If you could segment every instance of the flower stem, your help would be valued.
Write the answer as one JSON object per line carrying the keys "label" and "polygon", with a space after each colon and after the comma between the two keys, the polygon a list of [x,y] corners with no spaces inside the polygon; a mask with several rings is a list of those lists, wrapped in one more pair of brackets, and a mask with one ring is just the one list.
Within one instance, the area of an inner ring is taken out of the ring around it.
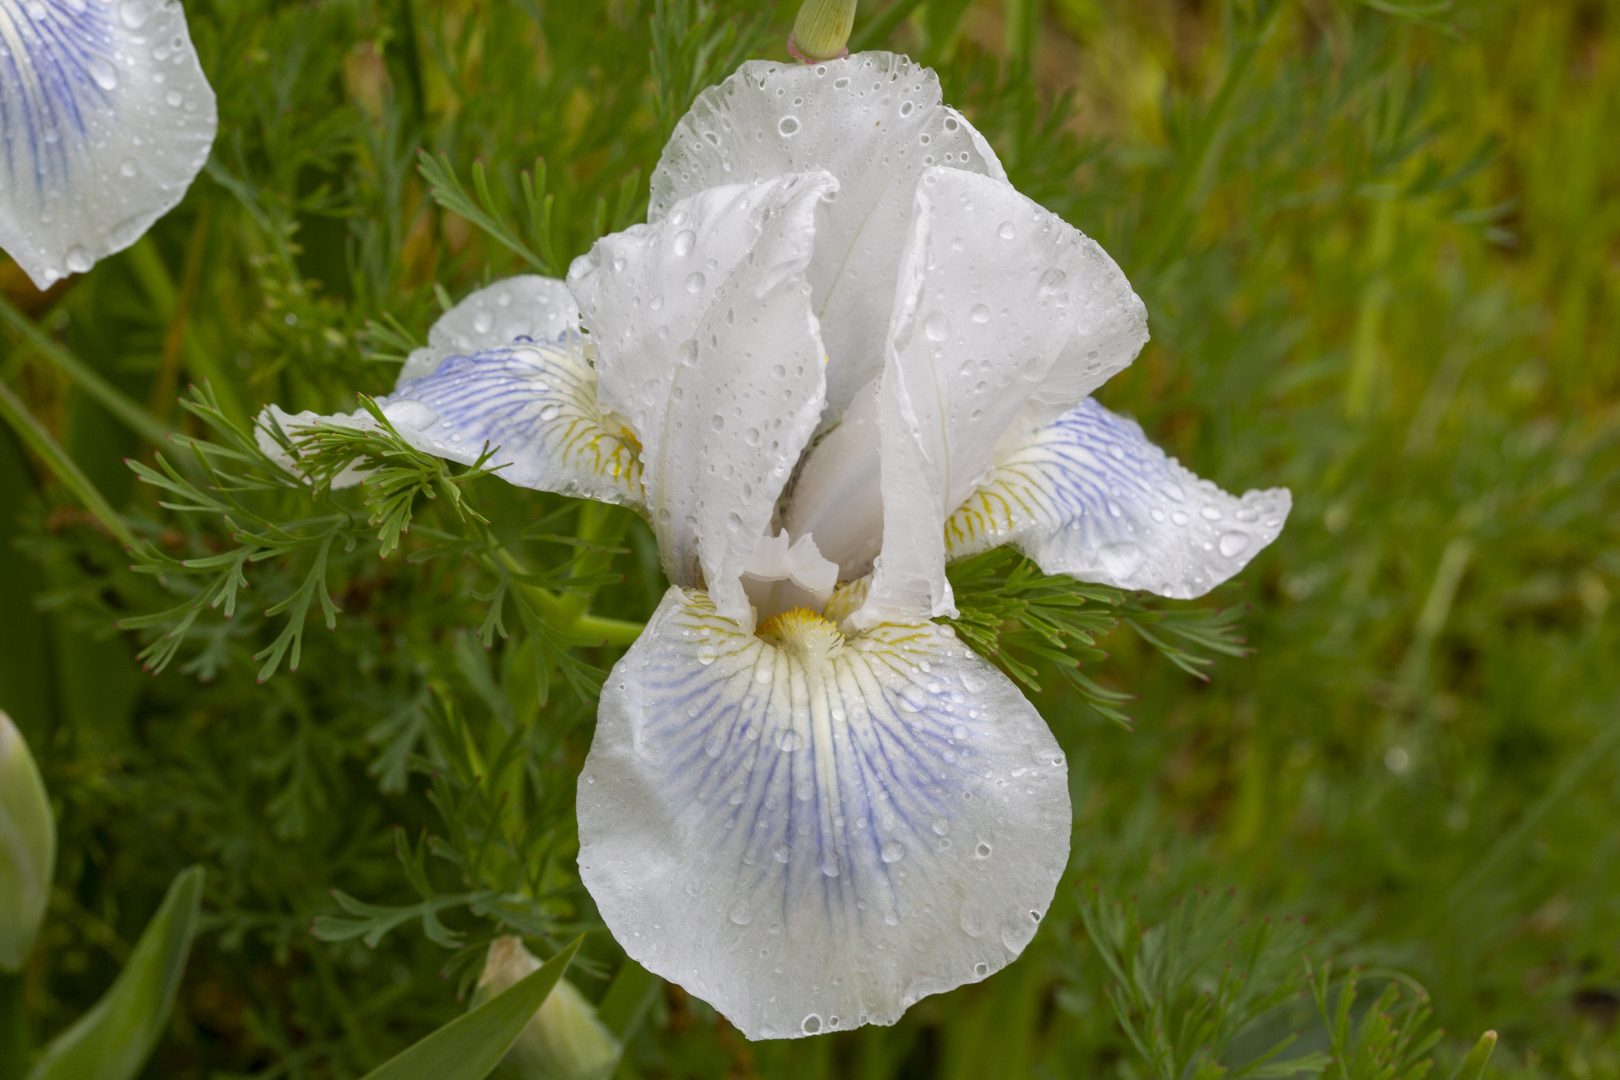
{"label": "flower stem", "polygon": [[16,332],[60,370],[80,389],[97,402],[130,430],[153,445],[163,445],[167,441],[170,431],[78,357],[43,333],[34,323],[4,299],[0,297],[0,321],[11,325]]}
{"label": "flower stem", "polygon": [[21,973],[0,972],[0,1080],[20,1080],[26,1074],[29,1062],[29,1048],[23,1012],[23,978]]}
{"label": "flower stem", "polygon": [[126,548],[136,548],[138,540],[125,522],[61,446],[4,382],[0,382],[0,419],[4,419],[19,437],[101,525]]}

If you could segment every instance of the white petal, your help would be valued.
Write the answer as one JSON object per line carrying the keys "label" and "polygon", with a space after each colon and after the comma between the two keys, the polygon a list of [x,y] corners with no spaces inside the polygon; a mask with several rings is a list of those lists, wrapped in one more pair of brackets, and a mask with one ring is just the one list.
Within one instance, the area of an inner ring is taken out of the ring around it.
{"label": "white petal", "polygon": [[773,516],[776,501],[822,413],[825,358],[804,275],[818,231],[817,210],[837,188],[831,176],[821,172],[780,178],[756,185],[713,188],[679,204],[662,221],[605,238],[572,266],[569,281],[597,349],[603,405],[626,416],[644,444],[647,499],[667,574],[679,585],[706,584],[727,616],[749,624],[753,617],[739,577]]}
{"label": "white petal", "polygon": [[[941,523],[978,484],[1010,428],[1017,437],[1067,408],[1133,359],[1147,338],[1145,310],[1117,266],[1095,242],[1005,184],[960,170],[933,169],[919,186],[917,212],[899,288],[888,363],[878,390],[876,430],[881,447],[882,556],[876,565],[871,597],[857,624],[952,613]],[[828,551],[828,555],[847,565],[847,552]]]}
{"label": "white petal", "polygon": [[579,329],[579,315],[577,306],[563,281],[532,275],[521,275],[501,280],[469,295],[439,319],[430,330],[427,345],[412,352],[399,374],[399,384],[433,373],[445,359],[515,342],[550,344]]}
{"label": "white petal", "polygon": [[0,0],[0,244],[41,289],[131,245],[160,217],[177,204],[208,157],[217,126],[216,99],[200,67],[179,3],[169,0]]}
{"label": "white petal", "polygon": [[672,589],[642,636],[610,676],[578,792],[581,874],[613,935],[638,962],[714,1005],[751,1038],[790,1037],[894,1021],[920,997],[983,978],[1014,960],[1033,936],[1067,861],[1071,815],[1065,762],[1045,723],[1009,680],[938,625],[886,626],[846,641],[825,620],[790,615],[763,628],[786,645],[737,632],[700,593]]}
{"label": "white petal", "polygon": [[918,177],[928,166],[943,164],[1004,179],[1005,174],[988,144],[958,112],[942,105],[937,76],[903,56],[873,51],[813,66],[750,61],[724,82],[702,93],[674,131],[651,181],[651,217],[658,221],[680,200],[714,185],[756,181],[787,173],[826,168],[841,184],[818,241],[810,275],[830,361],[828,380],[828,418],[839,415],[861,387],[881,369],[896,277]]}
{"label": "white petal", "polygon": [[1048,572],[1180,599],[1200,596],[1233,576],[1280,533],[1292,503],[1287,489],[1251,491],[1238,498],[1199,478],[1146,439],[1139,425],[1089,400],[1044,428],[997,464],[993,478],[974,492],[952,516],[945,529],[954,558],[1005,543],[1015,544]]}
{"label": "white petal", "polygon": [[[405,441],[420,450],[461,464],[473,464],[489,449],[486,467],[499,469],[498,475],[517,486],[636,506],[642,505],[640,450],[632,435],[597,406],[595,373],[586,358],[584,342],[574,336],[549,345],[514,345],[446,359],[434,374],[404,383],[394,394],[378,399],[384,413]],[[268,453],[283,459],[286,454],[267,432],[271,418],[290,436],[317,424],[372,429],[376,422],[366,411],[325,417],[308,412],[290,416],[273,407],[261,418],[259,440]],[[351,468],[333,486],[361,481],[364,475]]]}

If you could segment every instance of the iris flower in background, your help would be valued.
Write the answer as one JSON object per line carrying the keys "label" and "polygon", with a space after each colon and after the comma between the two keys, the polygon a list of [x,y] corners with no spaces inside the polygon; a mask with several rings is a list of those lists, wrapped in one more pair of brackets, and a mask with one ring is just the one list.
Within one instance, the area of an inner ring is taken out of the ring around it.
{"label": "iris flower in background", "polygon": [[202,71],[177,0],[0,0],[0,243],[41,290],[133,244],[158,219],[178,203],[208,157],[217,126],[216,98]]}
{"label": "iris flower in background", "polygon": [[[581,875],[608,926],[632,958],[711,1003],[752,1038],[791,1037],[896,1020],[916,999],[985,977],[1013,960],[1034,936],[1068,858],[1071,812],[1066,763],[1046,724],[1010,680],[932,619],[954,613],[947,561],[1011,543],[1049,572],[1170,597],[1197,597],[1228,578],[1278,535],[1291,503],[1283,489],[1230,496],[1179,465],[1088,395],[1133,359],[1147,338],[1145,310],[1119,269],[1097,244],[1011,188],[991,148],[957,111],[942,105],[936,76],[901,56],[870,52],[809,67],[753,62],[701,96],[673,134],[653,177],[649,223],[603,239],[560,281],[525,276],[494,284],[447,313],[379,406],[402,437],[422,450],[466,464],[486,453],[512,484],[634,506],[652,523],[671,586],[643,634],[610,674],[578,791]],[[325,418],[270,409],[262,422],[292,435],[314,423],[374,424],[368,412]]]}

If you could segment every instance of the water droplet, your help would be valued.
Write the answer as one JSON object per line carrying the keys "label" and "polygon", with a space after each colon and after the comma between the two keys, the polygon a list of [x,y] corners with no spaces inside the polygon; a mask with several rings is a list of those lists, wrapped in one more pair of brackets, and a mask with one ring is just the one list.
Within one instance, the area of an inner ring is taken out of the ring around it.
{"label": "water droplet", "polygon": [[991,317],[990,309],[985,304],[979,304],[974,306],[970,313],[972,321],[979,324],[985,324],[989,322]]}
{"label": "water droplet", "polygon": [[998,235],[1004,240],[1010,241],[1016,238],[1017,233],[1016,228],[1011,221],[1003,221],[998,228]]}
{"label": "water droplet", "polygon": [[942,312],[934,312],[928,316],[925,322],[925,333],[929,340],[936,342],[944,342],[950,335],[950,324],[948,319]]}
{"label": "water droplet", "polygon": [[1218,547],[1221,554],[1228,558],[1234,558],[1241,554],[1249,545],[1249,537],[1245,534],[1236,531],[1224,533],[1219,539]]}
{"label": "water droplet", "polygon": [[695,272],[688,276],[685,282],[685,287],[688,292],[695,294],[699,292],[704,288],[706,281],[704,275],[700,272]]}
{"label": "water droplet", "polygon": [[1222,519],[1223,515],[1222,511],[1218,508],[1212,505],[1206,505],[1200,508],[1200,514],[1205,520],[1212,521],[1217,521]]}
{"label": "water droplet", "polygon": [[980,841],[975,849],[975,854],[977,858],[984,859],[989,858],[992,853],[992,845],[986,841]]}
{"label": "water droplet", "polygon": [[69,249],[65,258],[67,270],[73,273],[85,273],[92,267],[94,260],[86,249],[76,246]]}
{"label": "water droplet", "polygon": [[1043,273],[1039,281],[1039,294],[1041,298],[1050,298],[1063,290],[1067,282],[1067,276],[1063,270],[1056,268],[1052,268]]}
{"label": "water droplet", "polygon": [[778,127],[779,134],[785,138],[790,138],[797,134],[800,129],[801,124],[797,117],[788,114],[779,120]]}
{"label": "water droplet", "polygon": [[1102,547],[1099,553],[1104,569],[1112,576],[1119,579],[1129,578],[1145,561],[1145,553],[1139,545],[1130,541],[1110,543]]}
{"label": "water droplet", "polygon": [[739,900],[730,910],[729,917],[732,922],[739,926],[747,926],[752,920],[752,913],[746,901]]}
{"label": "water droplet", "polygon": [[976,976],[982,978],[988,975],[989,971],[988,963],[983,962],[979,962],[974,965],[974,972]]}
{"label": "water droplet", "polygon": [[148,21],[154,10],[154,0],[125,0],[120,9],[120,15],[125,25],[131,29],[138,29]]}
{"label": "water droplet", "polygon": [[672,248],[677,256],[687,256],[693,249],[696,238],[695,233],[691,230],[684,230],[675,237]]}
{"label": "water droplet", "polygon": [[116,70],[104,59],[98,56],[91,56],[86,63],[86,69],[94,81],[104,90],[114,90],[118,85],[118,75]]}
{"label": "water droplet", "polygon": [[806,1016],[802,1022],[801,1027],[802,1031],[806,1034],[812,1035],[818,1033],[821,1029],[822,1024],[821,1019],[817,1014],[812,1013]]}
{"label": "water droplet", "polygon": [[890,840],[882,844],[880,851],[881,858],[886,863],[896,863],[905,857],[905,847],[896,840]]}
{"label": "water droplet", "polygon": [[935,833],[940,836],[946,836],[949,831],[949,824],[942,819],[936,819],[932,824],[932,828]]}

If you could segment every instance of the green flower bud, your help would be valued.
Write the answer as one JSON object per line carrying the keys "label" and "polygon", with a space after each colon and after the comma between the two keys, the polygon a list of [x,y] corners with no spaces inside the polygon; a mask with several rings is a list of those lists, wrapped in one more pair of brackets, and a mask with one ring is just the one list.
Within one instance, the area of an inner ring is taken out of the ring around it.
{"label": "green flower bud", "polygon": [[[565,978],[555,986],[493,1075],[501,1080],[608,1080],[618,1063],[623,1048],[597,1016],[594,1006]],[[539,968],[540,963],[516,937],[502,937],[491,943],[474,998],[475,1005],[495,996]]]}
{"label": "green flower bud", "polygon": [[54,822],[43,782],[21,734],[4,712],[0,712],[0,972],[18,972],[31,950],[45,914],[53,871],[56,841]]}
{"label": "green flower bud", "polygon": [[817,63],[847,55],[847,44],[851,35],[858,0],[804,0],[796,19],[788,44],[789,51],[804,63]]}

